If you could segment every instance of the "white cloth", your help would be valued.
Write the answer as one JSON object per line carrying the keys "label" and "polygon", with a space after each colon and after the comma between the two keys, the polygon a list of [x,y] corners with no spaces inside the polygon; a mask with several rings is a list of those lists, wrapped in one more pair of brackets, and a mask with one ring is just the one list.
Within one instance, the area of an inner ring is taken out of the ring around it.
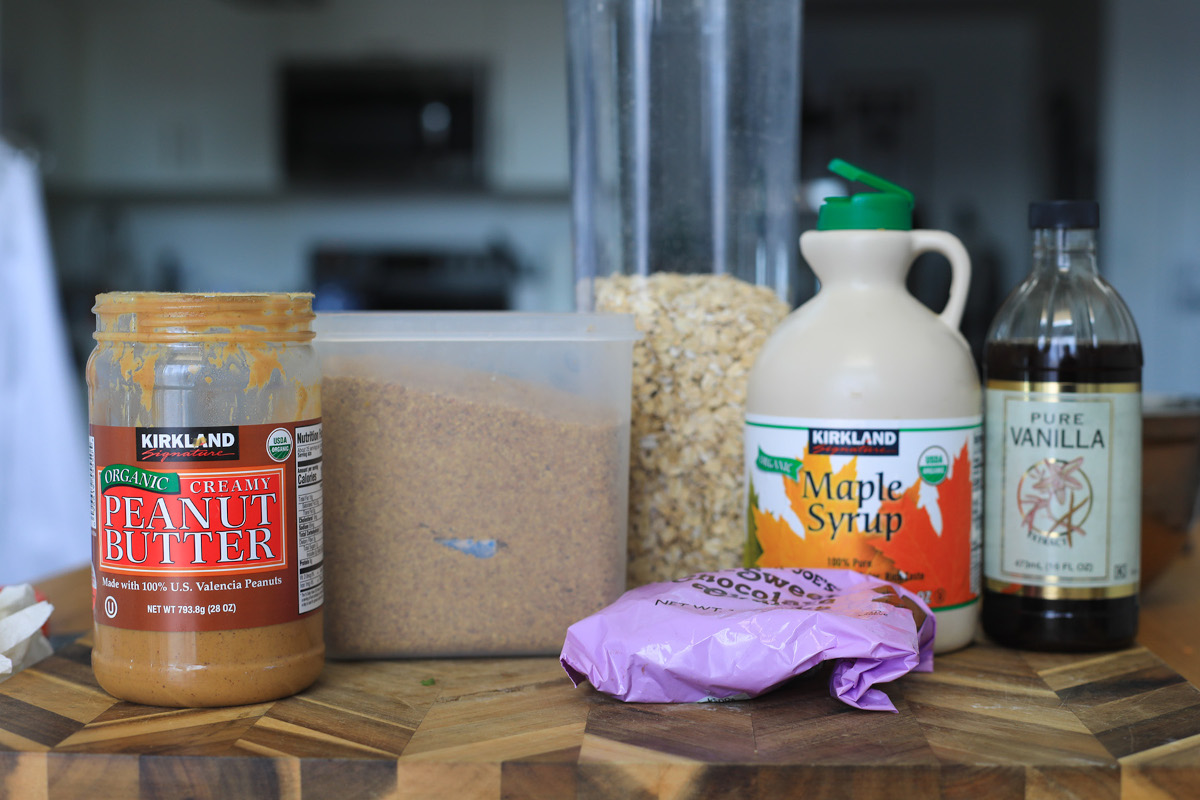
{"label": "white cloth", "polygon": [[0,587],[0,681],[50,655],[53,650],[41,629],[51,615],[54,608],[46,601],[38,601],[32,587],[28,584]]}
{"label": "white cloth", "polygon": [[75,373],[59,305],[37,171],[31,158],[0,142],[0,585],[24,582],[87,563],[90,559],[90,473],[81,376]]}

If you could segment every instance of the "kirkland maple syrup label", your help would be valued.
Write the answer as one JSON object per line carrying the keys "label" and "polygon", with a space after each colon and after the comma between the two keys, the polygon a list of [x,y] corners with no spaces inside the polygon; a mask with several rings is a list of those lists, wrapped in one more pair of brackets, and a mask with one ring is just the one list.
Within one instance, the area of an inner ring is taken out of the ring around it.
{"label": "kirkland maple syrup label", "polygon": [[744,434],[748,498],[746,566],[768,567],[849,568],[897,583],[916,593],[936,611],[968,605],[980,595],[982,438],[982,416],[931,420],[827,420],[747,414]]}
{"label": "kirkland maple syrup label", "polygon": [[115,627],[152,631],[204,631],[237,629],[293,622],[323,605],[322,460],[321,422],[316,419],[295,423],[206,427],[125,427],[92,425],[90,429],[93,482],[93,559],[96,620]]}
{"label": "kirkland maple syrup label", "polygon": [[1130,596],[1137,592],[1140,565],[1141,397],[1139,384],[1084,385],[990,381],[986,390],[987,440],[985,576],[992,591],[1060,599],[1080,599]]}

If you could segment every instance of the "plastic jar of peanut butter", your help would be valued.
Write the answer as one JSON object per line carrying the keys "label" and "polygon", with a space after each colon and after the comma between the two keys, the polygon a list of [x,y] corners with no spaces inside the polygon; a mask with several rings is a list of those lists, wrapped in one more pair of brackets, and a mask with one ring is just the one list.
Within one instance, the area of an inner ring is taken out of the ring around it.
{"label": "plastic jar of peanut butter", "polygon": [[96,297],[96,346],[87,363],[92,478],[94,634],[92,666],[100,686],[120,699],[161,706],[222,706],[261,702],[293,694],[314,683],[324,666],[320,371],[312,346],[311,295],[275,293],[235,294],[108,293]]}

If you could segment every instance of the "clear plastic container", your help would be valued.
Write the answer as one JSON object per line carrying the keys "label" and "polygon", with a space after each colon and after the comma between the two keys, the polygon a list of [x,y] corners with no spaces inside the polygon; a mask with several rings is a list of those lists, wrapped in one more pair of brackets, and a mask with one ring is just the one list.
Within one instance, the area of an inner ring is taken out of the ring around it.
{"label": "clear plastic container", "polygon": [[797,249],[801,1],[759,0],[753,3],[699,3],[688,0],[567,0],[573,221],[578,308],[634,314],[645,339],[635,348],[630,515],[630,581],[638,584],[699,570],[735,567],[741,562],[742,535],[741,426],[746,377],[764,339],[792,308]]}
{"label": "clear plastic container", "polygon": [[799,153],[801,0],[757,0],[753,3],[699,3],[688,0],[567,0],[569,49],[573,219],[580,308],[593,307],[592,279],[618,275],[648,275],[655,272],[727,275],[774,290],[788,304],[796,264],[797,172]]}
{"label": "clear plastic container", "polygon": [[602,608],[624,592],[632,345],[637,336],[630,316],[593,314],[441,313],[319,313],[317,346],[324,374],[325,472],[328,563],[327,641],[332,656],[347,658],[557,654],[570,624]]}
{"label": "clear plastic container", "polygon": [[101,686],[119,699],[161,706],[220,706],[262,702],[301,691],[317,679],[324,662],[321,570],[320,375],[313,346],[311,294],[229,294],[111,293],[96,297],[97,343],[87,365],[93,484],[94,673]]}

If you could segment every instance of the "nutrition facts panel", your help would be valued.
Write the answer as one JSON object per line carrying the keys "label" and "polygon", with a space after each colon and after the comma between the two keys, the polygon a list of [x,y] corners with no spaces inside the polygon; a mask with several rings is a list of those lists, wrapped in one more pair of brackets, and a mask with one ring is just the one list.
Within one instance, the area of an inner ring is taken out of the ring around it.
{"label": "nutrition facts panel", "polygon": [[322,426],[318,424],[296,427],[296,494],[297,546],[299,577],[299,613],[303,614],[320,607],[323,601],[323,510],[322,487]]}

